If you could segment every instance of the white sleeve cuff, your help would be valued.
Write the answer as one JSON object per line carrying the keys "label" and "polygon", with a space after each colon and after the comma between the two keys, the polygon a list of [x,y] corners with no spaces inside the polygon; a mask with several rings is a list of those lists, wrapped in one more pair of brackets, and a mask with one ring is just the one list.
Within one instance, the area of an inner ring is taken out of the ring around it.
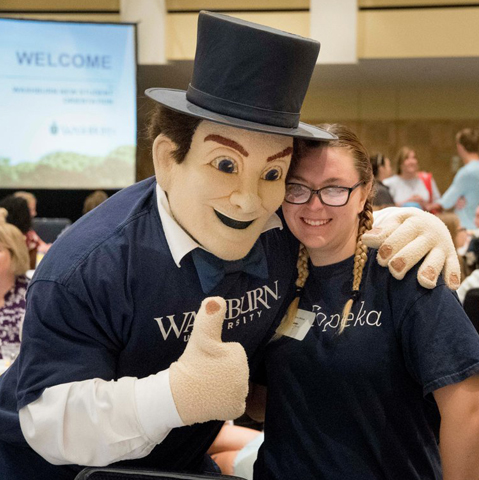
{"label": "white sleeve cuff", "polygon": [[138,419],[145,433],[150,440],[155,443],[159,443],[167,436],[171,429],[184,426],[174,402],[170,386],[169,377],[169,369],[163,371],[145,378],[137,379],[135,383],[135,397]]}

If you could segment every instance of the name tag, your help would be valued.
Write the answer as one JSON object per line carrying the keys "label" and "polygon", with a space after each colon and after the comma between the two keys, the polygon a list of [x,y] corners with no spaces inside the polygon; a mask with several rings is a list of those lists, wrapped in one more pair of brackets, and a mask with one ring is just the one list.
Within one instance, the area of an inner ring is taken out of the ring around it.
{"label": "name tag", "polygon": [[302,341],[306,335],[309,331],[315,319],[316,315],[312,312],[301,309],[298,309],[295,319],[291,326],[284,334],[284,335],[297,340]]}

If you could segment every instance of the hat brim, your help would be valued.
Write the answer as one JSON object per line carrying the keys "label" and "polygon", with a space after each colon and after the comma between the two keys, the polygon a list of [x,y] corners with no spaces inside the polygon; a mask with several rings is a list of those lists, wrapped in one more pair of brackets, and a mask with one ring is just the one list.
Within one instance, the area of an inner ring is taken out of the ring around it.
{"label": "hat brim", "polygon": [[151,88],[144,91],[147,96],[157,102],[175,111],[216,123],[253,131],[281,135],[310,140],[326,141],[338,139],[336,136],[320,128],[299,121],[298,128],[288,128],[275,126],[253,122],[213,112],[198,106],[188,101],[186,97],[186,91],[173,89],[155,88]]}

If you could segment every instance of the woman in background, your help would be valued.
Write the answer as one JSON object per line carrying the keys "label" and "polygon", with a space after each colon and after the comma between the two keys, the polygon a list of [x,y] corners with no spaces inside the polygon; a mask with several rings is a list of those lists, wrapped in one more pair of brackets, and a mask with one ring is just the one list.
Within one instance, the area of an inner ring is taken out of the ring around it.
{"label": "woman in background", "polygon": [[24,236],[24,240],[27,246],[30,260],[30,269],[35,269],[36,265],[36,259],[40,241],[38,237],[32,229],[32,219],[29,207],[27,201],[23,198],[10,195],[0,200],[0,206],[8,211],[8,222],[14,225],[21,231]]}
{"label": "woman in background", "polygon": [[82,213],[85,214],[92,210],[105,201],[108,197],[107,193],[101,190],[97,190],[88,195],[85,199],[84,202]]}
{"label": "woman in background", "polygon": [[[265,437],[255,465],[255,480],[301,480],[478,479],[479,469],[479,338],[456,298],[440,278],[435,289],[427,290],[417,284],[414,271],[408,272],[402,281],[396,280],[373,260],[377,252],[362,244],[362,235],[372,227],[371,195],[373,174],[366,150],[351,131],[341,125],[321,125],[339,138],[330,142],[301,142],[288,174],[283,212],[290,230],[301,242],[298,261],[297,296],[277,332],[278,339],[269,343],[265,356],[263,381],[267,383]],[[258,412],[256,398],[264,398],[264,388],[252,388],[247,412]]]}
{"label": "woman in background", "polygon": [[20,344],[20,327],[25,311],[25,296],[28,280],[25,275],[29,267],[29,257],[23,234],[18,228],[11,224],[6,222],[7,212],[4,208],[0,208],[0,346],[3,347],[12,344]]}
{"label": "woman in background", "polygon": [[428,204],[436,202],[440,197],[440,193],[436,184],[430,173],[419,171],[419,164],[414,150],[404,145],[399,151],[396,157],[397,174],[390,177],[384,180],[384,184],[388,187],[396,205],[399,206],[416,206],[422,209],[426,209]]}

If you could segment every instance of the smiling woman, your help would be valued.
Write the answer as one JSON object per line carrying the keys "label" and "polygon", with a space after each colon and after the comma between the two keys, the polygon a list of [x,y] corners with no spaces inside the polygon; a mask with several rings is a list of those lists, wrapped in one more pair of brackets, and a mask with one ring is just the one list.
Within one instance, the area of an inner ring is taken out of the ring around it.
{"label": "smiling woman", "polygon": [[330,147],[326,143],[303,144],[298,155],[292,165],[287,180],[285,201],[283,208],[285,219],[291,231],[306,247],[314,265],[325,265],[334,263],[352,255],[355,250],[360,218],[367,216],[368,224],[372,225],[372,213],[368,199],[371,191],[372,175],[367,152],[359,142],[355,143],[347,136],[348,130],[342,131],[343,140],[333,141]]}
{"label": "smiling woman", "polygon": [[[362,240],[363,234],[372,227],[371,187],[373,176],[367,152],[353,132],[341,125],[322,126],[339,137],[328,144],[303,145],[295,156],[287,181],[287,197],[282,209],[289,228],[302,244],[298,261],[297,298],[291,305],[274,341],[269,343],[260,372],[266,372],[258,380],[267,387],[264,443],[255,465],[255,479],[343,480],[347,478],[402,478],[413,479],[453,477],[475,478],[479,467],[478,457],[470,453],[479,449],[479,338],[455,297],[441,279],[435,289],[427,290],[417,285],[414,271],[409,272],[400,283],[374,261],[375,250],[368,251]],[[259,405],[254,396],[258,388],[252,387],[251,407]]]}
{"label": "smiling woman", "polygon": [[423,209],[427,209],[427,205],[438,200],[441,196],[437,186],[431,174],[419,171],[419,162],[417,158],[415,150],[407,146],[403,146],[398,152],[396,156],[396,162],[397,174],[383,180],[383,183],[388,187],[396,205],[401,206],[415,206]]}

